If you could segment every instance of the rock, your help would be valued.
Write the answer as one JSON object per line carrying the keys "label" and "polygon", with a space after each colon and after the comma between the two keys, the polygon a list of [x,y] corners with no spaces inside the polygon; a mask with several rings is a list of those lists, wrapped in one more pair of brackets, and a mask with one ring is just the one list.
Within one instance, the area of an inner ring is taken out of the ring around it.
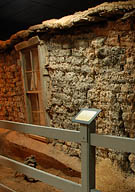
{"label": "rock", "polygon": [[135,173],[135,154],[130,154],[129,156],[130,166],[133,172]]}

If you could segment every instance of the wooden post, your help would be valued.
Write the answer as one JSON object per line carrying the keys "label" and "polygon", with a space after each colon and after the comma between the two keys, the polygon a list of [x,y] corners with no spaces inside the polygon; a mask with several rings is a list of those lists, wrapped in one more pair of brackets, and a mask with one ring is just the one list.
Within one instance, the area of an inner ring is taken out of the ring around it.
{"label": "wooden post", "polygon": [[95,168],[96,155],[95,152],[95,147],[90,145],[90,135],[91,133],[95,133],[96,129],[95,120],[93,120],[93,122],[89,125],[81,124],[80,130],[81,136],[81,152],[82,170],[82,192],[91,192],[93,188],[94,190],[95,188],[95,175],[96,177]]}

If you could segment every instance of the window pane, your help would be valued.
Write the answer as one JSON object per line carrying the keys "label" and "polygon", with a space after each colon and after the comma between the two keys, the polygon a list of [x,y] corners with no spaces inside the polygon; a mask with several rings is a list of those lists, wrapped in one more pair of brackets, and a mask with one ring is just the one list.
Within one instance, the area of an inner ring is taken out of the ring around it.
{"label": "window pane", "polygon": [[26,80],[27,90],[29,91],[33,91],[40,90],[40,73],[38,72],[26,72]]}
{"label": "window pane", "polygon": [[40,112],[32,112],[32,118],[33,122],[31,123],[36,124],[40,125]]}
{"label": "window pane", "polygon": [[34,81],[33,77],[32,72],[27,72],[26,75],[26,82],[28,91],[34,90]]}
{"label": "window pane", "polygon": [[40,90],[40,73],[39,72],[35,72],[33,73],[34,77],[34,82],[35,90]]}
{"label": "window pane", "polygon": [[39,102],[39,98],[38,94],[34,93],[30,94],[28,94],[28,96],[30,100],[31,106],[31,110],[34,111],[40,111]]}
{"label": "window pane", "polygon": [[36,48],[34,48],[31,50],[32,52],[33,66],[33,70],[35,71],[39,71],[39,66],[38,53],[38,49]]}
{"label": "window pane", "polygon": [[30,56],[30,51],[25,51],[24,54],[26,65],[26,71],[31,71],[32,70]]}

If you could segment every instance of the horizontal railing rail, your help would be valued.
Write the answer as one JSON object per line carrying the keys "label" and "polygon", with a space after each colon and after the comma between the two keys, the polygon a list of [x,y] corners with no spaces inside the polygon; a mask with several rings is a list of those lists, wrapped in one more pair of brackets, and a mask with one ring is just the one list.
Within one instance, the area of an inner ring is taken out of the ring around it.
{"label": "horizontal railing rail", "polygon": [[[81,192],[81,184],[78,184],[69,180],[53,175],[41,170],[31,167],[19,162],[9,158],[0,155],[0,163],[2,163],[2,164],[12,168],[24,174],[39,180],[48,184],[52,185],[57,188],[60,189],[64,190],[65,192],[72,191],[77,192]],[[79,131],[64,129],[49,127],[37,125],[29,124],[14,122],[3,120],[1,120],[0,123],[0,128],[8,129],[11,130],[27,134],[32,134],[40,136],[49,137],[49,138],[65,140],[66,141],[81,142],[80,133]]]}
{"label": "horizontal railing rail", "polygon": [[91,143],[89,143],[93,146],[107,148],[113,149],[117,151],[126,152],[128,152],[135,153],[135,139],[131,138],[124,137],[118,136],[106,135],[92,134],[94,133],[90,134],[91,139]]}
{"label": "horizontal railing rail", "polygon": [[59,188],[65,191],[66,192],[72,191],[76,192],[80,192],[81,190],[81,185],[71,181],[65,179],[45,172],[29,166],[19,162],[6,157],[0,155],[0,161],[2,164],[12,168],[30,177],[34,177],[36,179],[49,184],[55,186],[53,187]]}
{"label": "horizontal railing rail", "polygon": [[81,142],[80,137],[80,132],[78,131],[66,129],[56,128],[43,126],[30,124],[14,122],[10,121],[2,120],[0,122],[0,128],[3,128],[12,130],[27,134],[34,134],[40,136],[42,136],[50,138],[62,140],[69,141],[77,142]]}
{"label": "horizontal railing rail", "polygon": [[[65,192],[71,191],[72,192],[101,192],[95,189],[95,167],[96,155],[95,151],[96,147],[101,147],[113,149],[117,151],[128,152],[135,153],[135,139],[124,137],[108,135],[102,135],[96,134],[96,130],[95,121],[88,125],[81,124],[80,131],[77,131],[65,129],[55,128],[43,126],[29,124],[0,120],[0,128],[12,130],[20,132],[27,134],[32,134],[50,138],[76,142],[81,143],[81,148],[82,176],[82,180],[81,184],[76,183],[40,170],[29,166],[14,160],[0,155],[0,163],[10,167],[28,176],[49,184],[59,189],[61,189]],[[0,184],[0,189],[4,187],[6,192],[15,192],[15,191],[5,187],[4,185]]]}

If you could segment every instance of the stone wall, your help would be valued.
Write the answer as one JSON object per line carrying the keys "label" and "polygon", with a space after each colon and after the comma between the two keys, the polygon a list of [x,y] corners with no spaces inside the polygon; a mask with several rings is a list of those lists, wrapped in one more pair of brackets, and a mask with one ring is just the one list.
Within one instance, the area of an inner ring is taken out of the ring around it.
{"label": "stone wall", "polygon": [[[103,109],[97,120],[97,129],[98,133],[118,135],[121,136],[135,137],[135,30],[135,26],[131,20],[124,21],[118,20],[108,22],[80,28],[79,27],[68,33],[64,33],[58,34],[46,41],[45,39],[45,44],[48,51],[46,55],[46,60],[47,62],[45,67],[48,71],[51,83],[51,98],[48,102],[48,106],[47,110],[50,116],[52,126],[78,130],[79,128],[77,124],[72,124],[71,120],[74,115],[77,114],[80,109],[85,107],[89,108],[93,107]],[[60,142],[62,143],[56,144],[59,148],[72,155],[80,156],[79,146],[68,142],[68,143]],[[115,161],[116,157],[118,161],[128,160],[128,154],[117,153],[102,149],[99,153],[104,157],[109,157]]]}
{"label": "stone wall", "polygon": [[[131,137],[135,137],[135,25],[132,18],[123,21],[117,18],[114,20],[100,22],[100,24],[89,24],[87,23],[83,26],[77,26],[72,29],[65,29],[61,31],[56,31],[55,35],[40,33],[39,37],[45,45],[45,52],[46,58],[42,58],[45,62],[45,73],[43,78],[49,80],[49,97],[45,97],[44,99],[49,98],[46,110],[50,117],[50,122],[51,126],[67,129],[74,129],[79,130],[79,124],[72,124],[72,118],[78,113],[81,108],[90,108],[92,107],[101,109],[102,111],[97,119],[97,132],[103,134],[110,134]],[[5,119],[15,121],[25,122],[24,94],[21,73],[21,67],[18,61],[19,55],[14,50],[0,55],[0,119]],[[133,154],[124,154],[110,150],[100,149],[97,154],[103,157],[108,157],[115,161],[116,159],[127,168],[130,162],[130,168],[135,167],[133,163],[135,158]],[[53,144],[58,148],[68,154],[80,157],[80,144],[61,141],[54,141]]]}
{"label": "stone wall", "polygon": [[25,122],[24,103],[24,96],[22,80],[21,75],[21,67],[17,61],[18,57],[18,53],[14,52],[16,51],[13,51],[1,54],[0,55],[0,119],[9,120],[14,121]]}

